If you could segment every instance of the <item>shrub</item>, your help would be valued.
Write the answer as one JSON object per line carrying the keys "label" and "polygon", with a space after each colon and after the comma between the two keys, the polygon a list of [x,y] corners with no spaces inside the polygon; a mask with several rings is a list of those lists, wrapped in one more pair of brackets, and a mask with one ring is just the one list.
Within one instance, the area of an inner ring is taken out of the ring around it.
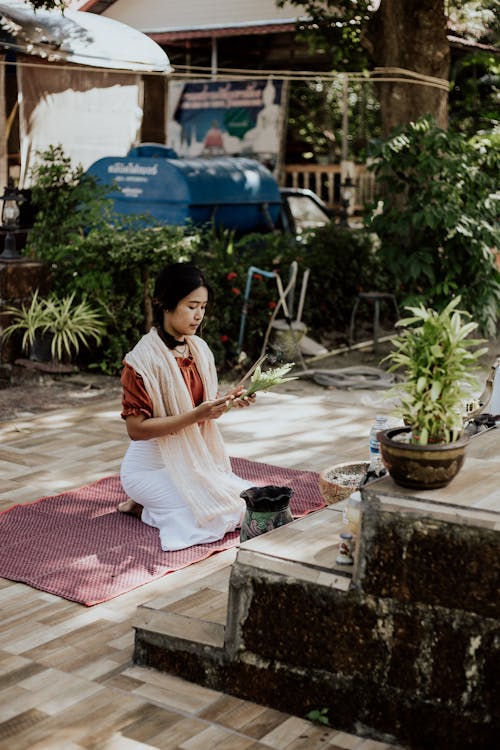
{"label": "shrub", "polygon": [[[251,266],[267,272],[277,271],[281,275],[286,275],[292,261],[299,258],[295,245],[290,243],[289,239],[280,234],[253,234],[237,239],[229,231],[219,235],[209,231],[200,234],[200,241],[193,259],[205,272],[213,288],[215,301],[214,309],[208,311],[203,334],[214,352],[217,361],[222,369],[232,367],[238,360],[240,353],[239,344],[246,285],[249,280],[248,274]],[[246,320],[242,348],[249,359],[255,359],[260,352],[265,334],[278,299],[276,281],[257,271],[252,274],[246,313]]]}
{"label": "shrub", "polygon": [[352,308],[357,294],[364,291],[393,291],[394,282],[388,269],[381,261],[374,236],[363,230],[351,230],[338,225],[331,224],[319,229],[308,240],[303,262],[311,269],[308,291],[309,303],[305,312],[305,321],[315,333],[325,334],[333,330],[346,331],[349,325]]}
{"label": "shrub", "polygon": [[[356,292],[375,286],[381,292],[389,287],[388,276],[379,261],[372,237],[364,231],[350,231],[332,224],[304,237],[300,244],[282,234],[251,234],[237,239],[230,231],[218,233],[209,228],[199,229],[170,226],[159,226],[111,215],[107,200],[86,181],[80,169],[73,170],[59,147],[49,150],[37,170],[33,193],[39,212],[28,238],[29,251],[49,264],[54,292],[61,297],[75,293],[77,300],[86,297],[99,309],[108,325],[100,347],[86,354],[88,360],[82,363],[108,373],[118,373],[124,355],[151,324],[151,294],[155,276],[164,263],[190,259],[202,268],[213,286],[216,306],[207,313],[203,334],[213,350],[220,370],[232,369],[240,357],[240,337],[246,285],[252,283],[245,310],[246,322],[242,347],[249,360],[259,356],[265,334],[278,301],[277,281],[260,272],[278,271],[286,287],[292,261],[298,261],[299,273],[295,302],[296,309],[302,272],[309,267],[310,274],[303,319],[317,337],[335,328],[346,329]],[[249,279],[250,266],[257,268]],[[285,317],[281,309],[277,317]]]}
{"label": "shrub", "polygon": [[483,334],[490,336],[495,334],[500,302],[500,275],[496,267],[494,250],[498,245],[498,195],[496,188],[500,157],[486,136],[468,140],[464,136],[439,129],[429,117],[399,129],[376,149],[374,168],[383,199],[378,208],[367,220],[367,228],[377,233],[381,242],[381,256],[385,265],[392,269],[404,292],[404,304],[414,304],[418,302],[437,309],[443,308],[452,296],[461,295],[463,306],[478,323]]}

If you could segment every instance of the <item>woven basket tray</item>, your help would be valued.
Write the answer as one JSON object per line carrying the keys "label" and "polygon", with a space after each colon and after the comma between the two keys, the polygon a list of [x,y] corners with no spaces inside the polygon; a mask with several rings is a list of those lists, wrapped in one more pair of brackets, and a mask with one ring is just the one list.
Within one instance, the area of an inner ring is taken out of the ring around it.
{"label": "woven basket tray", "polygon": [[328,504],[333,504],[345,499],[358,489],[368,470],[369,462],[359,462],[357,463],[344,463],[334,465],[320,472],[319,479],[319,487],[324,500]]}

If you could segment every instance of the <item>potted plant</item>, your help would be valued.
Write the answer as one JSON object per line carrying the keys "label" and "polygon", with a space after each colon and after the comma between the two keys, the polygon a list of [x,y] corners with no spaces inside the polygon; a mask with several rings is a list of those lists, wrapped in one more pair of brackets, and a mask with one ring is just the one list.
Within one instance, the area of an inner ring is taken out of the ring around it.
{"label": "potted plant", "polygon": [[477,360],[488,350],[478,347],[482,340],[470,338],[477,325],[466,311],[458,309],[461,298],[456,296],[441,312],[422,306],[406,308],[412,315],[397,322],[397,326],[404,326],[404,330],[393,340],[394,350],[385,358],[391,362],[389,372],[403,368],[404,380],[392,389],[391,394],[397,398],[396,414],[402,418],[405,426],[386,430],[378,434],[383,462],[394,481],[402,486],[417,489],[431,489],[446,486],[459,471],[463,463],[468,437],[464,435],[464,421],[466,405],[476,381]]}
{"label": "potted plant", "polygon": [[[37,289],[28,305],[23,305],[19,308],[8,305],[1,314],[8,314],[13,321],[2,332],[2,338],[7,338],[16,333],[22,334],[21,345],[24,351],[31,352],[32,359],[50,359],[61,364],[64,360],[71,361],[79,351],[81,345],[88,347],[92,338],[98,345],[106,328],[98,311],[89,304],[86,299],[75,301],[75,293],[61,298],[54,295],[44,298],[39,296]],[[50,342],[49,350],[42,356],[33,352],[42,342],[42,351],[44,340]]]}

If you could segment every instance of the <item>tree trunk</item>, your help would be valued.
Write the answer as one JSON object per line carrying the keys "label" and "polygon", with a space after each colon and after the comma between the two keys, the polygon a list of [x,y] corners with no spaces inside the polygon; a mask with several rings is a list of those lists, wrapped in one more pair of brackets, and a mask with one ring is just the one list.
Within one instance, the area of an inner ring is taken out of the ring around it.
{"label": "tree trunk", "polygon": [[[446,18],[443,0],[381,0],[379,8],[372,17],[364,42],[377,67],[406,69],[421,74],[449,81],[450,54],[446,31]],[[388,135],[394,127],[414,121],[426,114],[433,115],[439,125],[446,129],[448,124],[448,88],[412,83],[398,82],[376,83],[376,90],[381,106],[382,125],[384,137]],[[396,77],[388,74],[382,77]]]}

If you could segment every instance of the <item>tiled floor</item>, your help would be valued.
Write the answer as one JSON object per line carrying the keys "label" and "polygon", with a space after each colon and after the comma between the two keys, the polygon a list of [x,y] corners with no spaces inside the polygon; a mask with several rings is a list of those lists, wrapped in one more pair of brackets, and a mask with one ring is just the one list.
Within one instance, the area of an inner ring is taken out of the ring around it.
{"label": "tiled floor", "polygon": [[[132,622],[138,605],[151,601],[166,605],[180,599],[191,613],[212,606],[211,619],[220,623],[224,584],[235,550],[229,550],[108,602],[88,608],[0,578],[0,750],[138,750],[152,747],[164,750],[279,750],[351,749],[360,750],[386,750],[391,746],[338,731],[258,705],[242,701],[155,671],[136,667],[131,662],[133,635]],[[231,454],[283,465],[318,470],[336,462],[365,459],[368,429],[377,410],[383,409],[383,394],[371,392],[332,392],[311,384],[294,383],[281,392],[264,395],[253,409],[229,413],[221,424]],[[119,417],[119,402],[114,401],[27,417],[0,425],[0,510],[116,473],[128,440]],[[213,574],[220,587],[220,601],[214,605],[213,595],[187,598],[199,577]]]}

